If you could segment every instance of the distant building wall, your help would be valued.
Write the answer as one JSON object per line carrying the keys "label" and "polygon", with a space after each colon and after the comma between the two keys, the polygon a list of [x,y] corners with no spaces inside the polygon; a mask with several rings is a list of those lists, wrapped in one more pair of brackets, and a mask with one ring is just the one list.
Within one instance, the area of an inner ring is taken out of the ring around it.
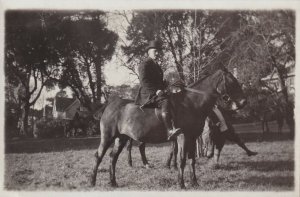
{"label": "distant building wall", "polygon": [[80,108],[80,103],[77,99],[71,106],[66,109],[66,119],[73,119],[74,116],[78,108]]}

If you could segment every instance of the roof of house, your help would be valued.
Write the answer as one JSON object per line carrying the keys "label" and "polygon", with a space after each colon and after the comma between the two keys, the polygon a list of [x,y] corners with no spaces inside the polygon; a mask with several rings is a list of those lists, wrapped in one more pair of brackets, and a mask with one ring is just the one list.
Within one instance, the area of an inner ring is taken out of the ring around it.
{"label": "roof of house", "polygon": [[65,109],[71,105],[76,99],[72,98],[58,97],[56,97],[56,111],[60,111],[61,112],[65,111]]}

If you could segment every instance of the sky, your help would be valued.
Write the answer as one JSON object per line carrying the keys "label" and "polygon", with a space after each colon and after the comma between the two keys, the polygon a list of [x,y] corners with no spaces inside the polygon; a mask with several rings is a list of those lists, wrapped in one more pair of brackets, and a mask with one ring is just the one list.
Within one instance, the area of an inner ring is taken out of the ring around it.
{"label": "sky", "polygon": [[[137,83],[138,83],[137,77],[131,74],[130,73],[129,69],[125,68],[127,67],[122,66],[122,64],[115,55],[114,55],[111,61],[104,65],[104,73],[106,81],[107,84],[110,85],[115,86],[124,84],[133,85]],[[126,20],[121,14],[125,14],[130,21],[130,14],[127,14],[124,11],[120,10],[118,11],[111,11],[113,12],[107,14],[108,18],[107,24],[109,29],[115,32],[119,35],[119,40],[117,44],[116,52],[119,56],[118,57],[125,61],[125,57],[122,57],[120,46],[125,42],[126,44],[126,34],[125,32],[129,24]]]}

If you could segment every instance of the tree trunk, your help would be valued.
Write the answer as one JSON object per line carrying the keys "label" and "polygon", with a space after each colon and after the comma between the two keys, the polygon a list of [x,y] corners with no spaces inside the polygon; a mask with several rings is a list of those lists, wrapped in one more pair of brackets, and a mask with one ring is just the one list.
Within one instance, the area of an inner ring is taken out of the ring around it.
{"label": "tree trunk", "polygon": [[[102,79],[101,74],[101,64],[98,60],[96,63],[96,73],[97,81],[96,79],[97,93],[97,99],[101,104],[101,95],[102,97],[101,89],[102,85],[101,83]],[[95,100],[94,102],[96,102]]]}
{"label": "tree trunk", "polygon": [[20,133],[19,133],[21,137],[27,137],[29,136],[28,125],[28,121],[29,111],[30,107],[28,103],[25,103],[21,105],[21,112],[20,129]]}

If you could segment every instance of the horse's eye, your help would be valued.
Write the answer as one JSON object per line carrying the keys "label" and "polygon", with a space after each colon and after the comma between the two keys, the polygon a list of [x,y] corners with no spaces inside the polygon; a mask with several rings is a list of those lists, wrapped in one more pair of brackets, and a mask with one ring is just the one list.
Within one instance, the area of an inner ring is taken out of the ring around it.
{"label": "horse's eye", "polygon": [[223,95],[222,98],[225,102],[229,102],[230,101],[230,97],[226,94],[227,95]]}

